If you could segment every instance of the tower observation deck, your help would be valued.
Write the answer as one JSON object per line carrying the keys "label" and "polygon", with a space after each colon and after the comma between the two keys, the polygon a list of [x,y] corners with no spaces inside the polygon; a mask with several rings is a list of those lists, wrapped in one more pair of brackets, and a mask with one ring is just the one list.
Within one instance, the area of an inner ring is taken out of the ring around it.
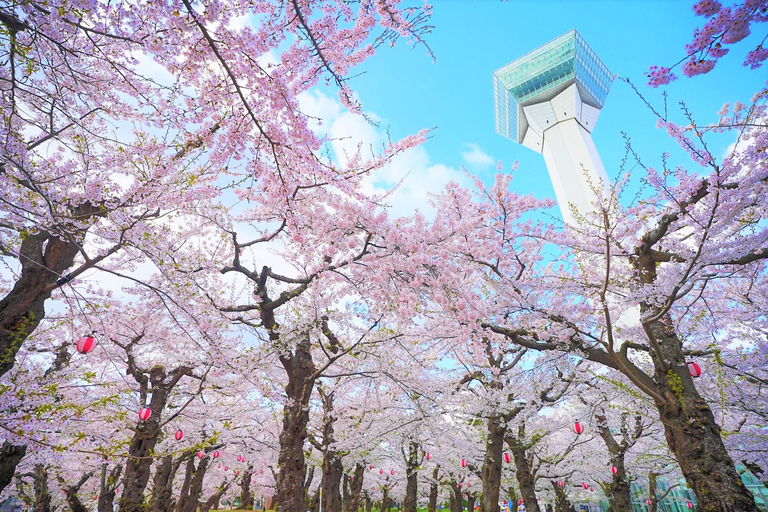
{"label": "tower observation deck", "polygon": [[584,214],[591,210],[596,197],[595,191],[604,188],[608,183],[607,175],[591,137],[592,132],[613,81],[613,75],[575,30],[571,30],[546,44],[500,68],[493,73],[496,132],[535,151],[543,154],[564,220],[571,225],[576,224],[576,211]]}

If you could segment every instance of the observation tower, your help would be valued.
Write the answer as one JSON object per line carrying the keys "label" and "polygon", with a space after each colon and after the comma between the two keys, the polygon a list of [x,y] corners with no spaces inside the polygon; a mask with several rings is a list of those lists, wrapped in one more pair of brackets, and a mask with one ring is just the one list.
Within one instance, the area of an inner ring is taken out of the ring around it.
{"label": "observation tower", "polygon": [[608,185],[607,175],[591,137],[594,128],[613,81],[613,75],[574,29],[498,69],[493,74],[496,132],[535,151],[543,154],[565,223],[576,224],[573,208],[583,214],[591,210],[596,196],[594,189],[601,190]]}

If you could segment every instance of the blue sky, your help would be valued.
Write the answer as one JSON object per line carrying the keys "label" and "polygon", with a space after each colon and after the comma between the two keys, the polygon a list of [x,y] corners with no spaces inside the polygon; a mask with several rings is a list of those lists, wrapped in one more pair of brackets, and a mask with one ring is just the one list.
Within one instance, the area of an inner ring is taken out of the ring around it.
{"label": "blue sky", "polygon": [[[413,48],[401,40],[395,48],[382,48],[356,71],[366,71],[351,82],[366,109],[382,121],[380,132],[388,127],[393,139],[430,127],[438,128],[423,148],[421,164],[436,165],[433,176],[444,167],[456,170],[462,165],[488,179],[495,173],[495,160],[502,159],[508,172],[514,160],[521,161],[511,187],[522,193],[554,197],[542,156],[494,133],[491,72],[503,65],[575,27],[613,73],[631,79],[653,104],[661,105],[660,91],[645,86],[644,72],[652,64],[670,66],[682,58],[694,28],[702,25],[705,19],[694,15],[689,1],[561,1],[433,0],[433,32],[427,39],[437,58],[433,63],[422,46]],[[624,151],[623,130],[631,137],[637,152],[651,165],[658,165],[660,153],[672,150],[673,162],[691,165],[665,133],[655,128],[655,117],[625,82],[615,81],[592,136],[610,177],[615,177]],[[741,65],[746,52],[755,46],[762,34],[754,35],[733,48],[710,74],[692,78],[682,78],[666,87],[672,119],[682,122],[677,103],[684,100],[700,124],[717,120],[716,113],[725,102],[747,102],[768,76],[766,69],[751,71]],[[724,135],[712,140],[714,150],[722,155],[735,136]],[[462,154],[473,153],[475,164],[470,164]]]}

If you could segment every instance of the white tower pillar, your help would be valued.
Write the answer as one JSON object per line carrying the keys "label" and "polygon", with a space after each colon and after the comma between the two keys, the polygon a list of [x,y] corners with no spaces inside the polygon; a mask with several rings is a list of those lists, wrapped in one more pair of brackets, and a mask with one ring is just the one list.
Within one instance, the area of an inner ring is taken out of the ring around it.
{"label": "white tower pillar", "polygon": [[494,82],[497,132],[543,154],[564,221],[575,226],[578,213],[585,214],[592,210],[598,193],[608,186],[607,175],[591,137],[592,132],[613,79],[612,75],[576,32],[571,31],[494,72]]}

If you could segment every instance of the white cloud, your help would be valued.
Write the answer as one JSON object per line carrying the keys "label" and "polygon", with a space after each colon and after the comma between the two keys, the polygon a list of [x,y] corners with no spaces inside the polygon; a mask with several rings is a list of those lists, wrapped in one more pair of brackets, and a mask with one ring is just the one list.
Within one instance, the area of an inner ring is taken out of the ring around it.
{"label": "white cloud", "polygon": [[489,155],[483,151],[479,145],[475,143],[465,143],[465,150],[461,152],[461,156],[468,165],[474,168],[478,168],[482,169],[490,167],[494,163],[494,159]]}

